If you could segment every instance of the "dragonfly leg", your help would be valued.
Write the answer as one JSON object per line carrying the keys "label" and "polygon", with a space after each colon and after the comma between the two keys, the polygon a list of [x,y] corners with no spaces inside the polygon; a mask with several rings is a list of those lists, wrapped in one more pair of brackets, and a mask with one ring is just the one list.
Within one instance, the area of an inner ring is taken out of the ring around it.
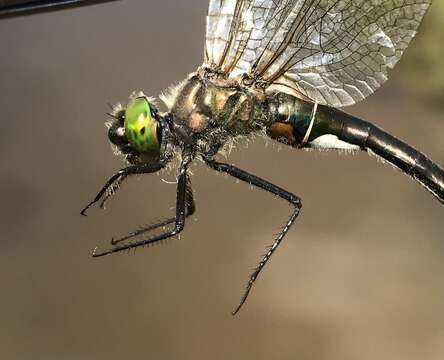
{"label": "dragonfly leg", "polygon": [[116,194],[116,193],[120,188],[122,184],[126,179],[126,176],[122,176],[113,183],[110,188],[108,188],[100,202],[99,206],[101,209],[105,209],[106,204],[109,199]]}
{"label": "dragonfly leg", "polygon": [[177,192],[175,225],[174,229],[153,237],[121,245],[117,245],[108,250],[101,252],[97,252],[94,249],[93,257],[102,257],[111,254],[147,245],[176,236],[184,229],[186,214],[187,173],[188,164],[190,160],[188,159],[184,159],[181,165],[178,179]]}
{"label": "dragonfly leg", "polygon": [[231,314],[236,315],[246,301],[256,279],[283,239],[293,224],[300,212],[302,206],[301,199],[297,196],[265,180],[260,178],[232,165],[224,163],[220,163],[210,158],[205,159],[208,166],[217,171],[226,173],[240,180],[248,183],[273,194],[289,202],[293,207],[293,211],[286,224],[266,254],[261,259],[259,264],[250,276],[244,293],[239,304]]}
{"label": "dragonfly leg", "polygon": [[[112,239],[111,242],[112,245],[115,245],[119,243],[144,234],[162,227],[164,227],[175,223],[176,219],[174,216],[173,218],[169,218],[159,222],[142,228],[130,233],[127,235],[118,239]],[[186,191],[185,196],[186,196],[185,205],[186,206],[185,210],[186,218],[194,214],[196,209],[195,204],[193,192],[190,179],[187,173]]]}
{"label": "dragonfly leg", "polygon": [[163,165],[159,164],[154,165],[150,165],[130,166],[126,168],[120,170],[109,179],[98,193],[94,199],[81,211],[81,215],[85,216],[88,209],[97,203],[103,198],[102,202],[102,206],[111,195],[112,194],[107,192],[110,190],[115,190],[117,186],[121,184],[128,176],[140,174],[147,174],[156,172],[162,169]]}

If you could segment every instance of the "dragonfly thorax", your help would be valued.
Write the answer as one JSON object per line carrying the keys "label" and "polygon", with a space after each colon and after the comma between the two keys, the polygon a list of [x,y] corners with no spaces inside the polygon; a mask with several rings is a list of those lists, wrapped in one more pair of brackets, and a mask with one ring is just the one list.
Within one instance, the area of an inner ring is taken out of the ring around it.
{"label": "dragonfly thorax", "polygon": [[[314,104],[294,96],[276,91],[266,92],[263,88],[252,85],[247,86],[234,79],[227,79],[223,77],[210,76],[205,72],[191,75],[187,80],[176,89],[170,112],[176,126],[181,128],[184,133],[195,143],[203,143],[213,153],[217,152],[218,147],[222,147],[227,140],[261,131],[274,139],[289,145],[297,147],[307,142],[310,131],[310,124],[313,117]],[[307,141],[303,141],[306,136]]]}
{"label": "dragonfly thorax", "polygon": [[235,81],[222,79],[211,79],[199,73],[192,75],[176,89],[174,97],[170,101],[170,113],[176,127],[180,127],[194,143],[210,138],[213,143],[218,141],[222,144],[227,138],[248,134],[258,129],[258,125],[265,117],[263,101],[261,99],[261,94],[242,86]]}

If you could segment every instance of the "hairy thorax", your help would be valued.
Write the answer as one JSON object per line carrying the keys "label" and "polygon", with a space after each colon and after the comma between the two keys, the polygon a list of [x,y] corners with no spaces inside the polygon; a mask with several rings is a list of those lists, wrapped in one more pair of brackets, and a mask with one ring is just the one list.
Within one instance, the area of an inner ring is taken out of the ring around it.
{"label": "hairy thorax", "polygon": [[171,113],[174,117],[175,123],[185,128],[192,136],[197,138],[215,131],[223,131],[231,135],[243,135],[248,134],[257,129],[262,122],[266,121],[264,111],[264,98],[259,91],[255,92],[241,86],[235,80],[211,78],[197,73],[191,75],[185,82],[178,87],[171,108]]}

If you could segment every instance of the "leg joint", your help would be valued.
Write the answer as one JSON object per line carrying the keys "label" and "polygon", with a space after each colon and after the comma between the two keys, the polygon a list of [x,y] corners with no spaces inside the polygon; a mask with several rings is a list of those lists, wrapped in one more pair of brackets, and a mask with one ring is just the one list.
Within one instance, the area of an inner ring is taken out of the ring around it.
{"label": "leg joint", "polygon": [[290,201],[297,209],[301,209],[302,207],[302,203],[301,199],[297,196],[292,194],[292,197]]}

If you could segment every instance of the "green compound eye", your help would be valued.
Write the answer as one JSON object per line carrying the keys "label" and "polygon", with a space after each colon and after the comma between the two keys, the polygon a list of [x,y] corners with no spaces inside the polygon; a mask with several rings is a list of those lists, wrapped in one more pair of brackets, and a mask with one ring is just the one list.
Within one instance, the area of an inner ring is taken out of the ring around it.
{"label": "green compound eye", "polygon": [[154,152],[159,152],[160,146],[159,140],[157,136],[157,131],[158,123],[156,119],[152,117],[151,108],[149,101],[146,97],[138,97],[131,100],[126,108],[125,117],[125,127],[128,140],[134,149],[141,153]]}

